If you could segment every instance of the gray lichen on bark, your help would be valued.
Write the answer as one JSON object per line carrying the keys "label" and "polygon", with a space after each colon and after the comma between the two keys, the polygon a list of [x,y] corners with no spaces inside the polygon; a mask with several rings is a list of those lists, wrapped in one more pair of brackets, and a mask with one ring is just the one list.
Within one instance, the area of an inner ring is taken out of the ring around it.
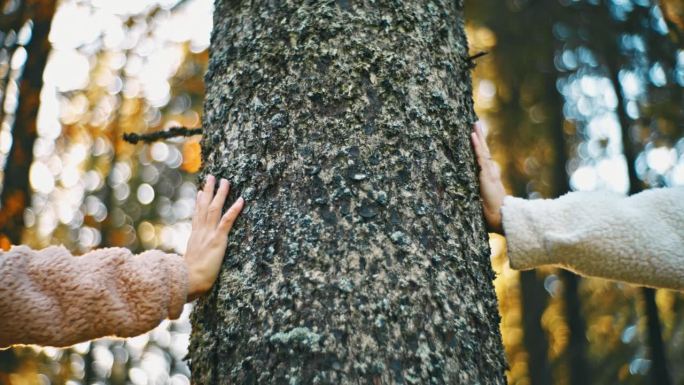
{"label": "gray lichen on bark", "polygon": [[248,203],[233,232],[223,270],[212,294],[197,303],[194,314],[190,356],[194,384],[504,384],[505,361],[498,328],[499,318],[469,134],[474,117],[461,1],[438,0],[216,1],[204,116],[203,171],[232,180],[232,196],[243,195]]}

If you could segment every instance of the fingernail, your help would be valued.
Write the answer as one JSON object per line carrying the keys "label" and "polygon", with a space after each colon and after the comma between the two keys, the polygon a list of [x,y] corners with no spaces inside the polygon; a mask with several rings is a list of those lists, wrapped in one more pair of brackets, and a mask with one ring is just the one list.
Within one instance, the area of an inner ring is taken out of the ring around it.
{"label": "fingernail", "polygon": [[226,185],[226,187],[228,183],[227,179],[223,178],[221,180],[221,184],[224,185]]}
{"label": "fingernail", "polygon": [[209,174],[206,179],[206,181],[210,181],[214,179],[214,176],[210,174]]}

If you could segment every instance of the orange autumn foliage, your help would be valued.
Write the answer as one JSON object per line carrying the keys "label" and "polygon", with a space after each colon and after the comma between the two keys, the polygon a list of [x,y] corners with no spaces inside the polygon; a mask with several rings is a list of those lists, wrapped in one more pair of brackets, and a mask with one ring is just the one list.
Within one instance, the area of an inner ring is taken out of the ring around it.
{"label": "orange autumn foliage", "polygon": [[181,169],[189,173],[195,173],[199,171],[201,164],[201,149],[199,141],[195,140],[190,140],[183,145],[182,153],[183,155],[183,162],[181,166]]}

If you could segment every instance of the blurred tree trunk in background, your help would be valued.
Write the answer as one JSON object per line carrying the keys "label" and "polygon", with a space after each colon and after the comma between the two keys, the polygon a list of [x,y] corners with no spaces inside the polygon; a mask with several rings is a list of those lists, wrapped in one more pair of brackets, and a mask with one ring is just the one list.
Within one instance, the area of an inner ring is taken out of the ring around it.
{"label": "blurred tree trunk in background", "polygon": [[[668,367],[664,341],[662,335],[661,321],[655,297],[656,289],[643,287],[641,291],[644,300],[650,357],[653,363],[649,372],[654,384],[663,385],[670,385],[672,382]],[[639,178],[636,171],[636,151],[631,134],[632,122],[626,112],[626,105],[621,84],[618,75],[620,66],[616,60],[617,55],[611,54],[611,50],[607,50],[606,60],[610,71],[611,80],[618,100],[616,111],[620,122],[623,146],[623,152],[627,166],[629,182],[629,195],[636,194],[644,190],[644,184]],[[612,52],[617,53],[617,46]]]}
{"label": "blurred tree trunk in background", "polygon": [[[536,270],[520,271],[520,284],[522,308],[523,335],[525,348],[529,354],[528,367],[528,374],[531,385],[540,385],[553,384],[552,370],[548,358],[549,347],[547,338],[541,323],[541,319],[546,308],[548,295],[544,287],[543,280],[538,277]],[[516,189],[516,191],[522,191],[523,195],[516,196],[524,196],[524,189],[520,190]]]}
{"label": "blurred tree trunk in background", "polygon": [[[661,323],[655,296],[656,290],[651,288],[641,288],[647,320],[647,325],[648,339],[652,364],[650,374],[654,384],[665,385],[673,384],[669,372],[662,333]],[[626,107],[622,93],[620,83],[617,78],[617,74],[615,71],[612,77],[613,85],[618,96],[618,102],[617,111],[622,129],[623,149],[628,171],[630,185],[629,194],[631,195],[643,191],[643,183],[638,177],[636,171],[636,156],[630,133],[631,129],[631,122],[626,114]]]}
{"label": "blurred tree trunk in background", "polygon": [[[569,339],[566,354],[569,361],[571,384],[576,385],[590,384],[592,380],[590,365],[587,361],[587,328],[580,298],[579,289],[581,277],[571,271],[560,269],[558,273],[563,283],[563,295],[566,321],[569,331]],[[548,134],[553,150],[551,189],[550,196],[559,197],[571,191],[567,169],[568,159],[568,149],[564,131],[563,98],[556,86],[558,75],[555,71],[546,71],[544,75],[544,88],[546,95],[545,99],[548,107]],[[549,69],[554,68],[551,55],[548,65]]]}
{"label": "blurred tree trunk in background", "polygon": [[[630,66],[630,58],[625,56],[621,50],[618,39],[605,39],[600,47],[617,99],[616,113],[621,127],[622,145],[627,168],[630,195],[644,191],[645,183],[639,179],[636,169],[636,159],[640,150],[636,145],[632,134],[633,122],[627,113],[627,105],[619,75],[621,70]],[[649,373],[654,384],[665,385],[670,385],[672,382],[668,367],[664,341],[663,341],[660,317],[655,299],[655,289],[645,287],[641,289],[644,302],[647,327],[649,352],[652,363]],[[637,33],[641,32],[648,40],[650,29],[644,26],[643,20],[649,20],[648,10],[642,10],[644,14],[634,13],[632,18],[627,21],[626,26],[620,26],[611,18],[606,7],[601,7],[598,16],[604,20],[606,25],[616,31],[623,29],[627,32]],[[652,55],[660,55],[658,44],[670,48],[661,37],[661,40],[651,44],[648,53]],[[651,115],[645,114],[644,120],[657,118],[658,109]],[[650,58],[650,60],[657,61],[660,57]],[[648,93],[649,99],[653,97],[653,93]],[[672,47],[673,53],[677,48]],[[657,105],[655,99],[653,105]],[[680,106],[679,115],[682,111]],[[642,16],[641,20],[638,16]]]}
{"label": "blurred tree trunk in background", "polygon": [[[548,295],[544,287],[543,279],[538,278],[536,270],[520,271],[519,280],[523,335],[523,343],[528,355],[527,366],[527,374],[531,385],[545,385],[553,383],[552,369],[548,358],[549,350],[548,340],[542,325],[541,320],[548,303]],[[519,100],[520,90],[519,85],[512,80],[509,84],[509,91],[511,95],[516,95],[510,100],[515,102],[502,104],[500,115],[506,123],[506,127],[500,129],[501,142],[511,145],[511,149],[518,149],[522,147],[515,144],[519,134],[518,128],[522,122],[521,115],[525,114],[520,107]],[[515,165],[518,158],[512,155],[508,159],[510,163],[506,168],[511,171],[506,175],[514,196],[523,197],[527,196],[526,186],[529,181]],[[495,60],[505,62],[513,58],[506,56],[505,50],[497,51],[494,55]],[[507,37],[511,37],[510,33]]]}
{"label": "blurred tree trunk in background", "polygon": [[[31,30],[31,39],[25,47],[27,56],[19,86],[17,109],[14,113],[14,126],[12,132],[12,145],[5,164],[3,179],[0,183],[2,188],[0,196],[0,249],[7,249],[10,245],[21,243],[21,238],[24,227],[24,210],[30,203],[31,191],[29,183],[29,171],[33,158],[33,144],[36,138],[36,121],[43,81],[43,73],[50,49],[48,39],[51,23],[56,7],[56,0],[27,0],[20,4],[22,15],[13,26],[3,26],[3,32],[7,33],[11,29],[17,32],[29,18],[33,23]],[[0,350],[0,382],[5,382],[5,373],[11,372],[19,362],[13,349]],[[2,101],[6,99],[8,89],[4,88]],[[4,102],[0,107],[4,119]],[[8,73],[8,78],[12,75]]]}
{"label": "blurred tree trunk in background", "polygon": [[[569,361],[571,384],[578,385],[591,383],[592,377],[589,365],[587,361],[587,328],[582,309],[579,291],[580,277],[574,273],[560,268],[559,275],[563,282],[563,293],[566,321],[570,333],[566,354]],[[545,81],[548,100],[555,108],[551,109],[550,120],[551,124],[549,132],[554,154],[552,180],[552,196],[559,197],[571,191],[567,170],[568,152],[564,131],[563,100],[556,87],[556,75],[547,75]]]}
{"label": "blurred tree trunk in background", "polygon": [[11,244],[17,244],[21,242],[21,236],[24,226],[24,210],[30,203],[29,171],[33,158],[33,145],[37,135],[36,126],[36,121],[40,99],[40,94],[43,84],[43,73],[50,49],[48,36],[56,5],[56,0],[26,0],[24,6],[28,12],[26,18],[32,20],[31,39],[26,48],[27,57],[19,87],[19,95],[12,133],[13,142],[5,166],[0,203],[0,247],[6,248]]}
{"label": "blurred tree trunk in background", "polygon": [[197,384],[505,384],[505,364],[499,331],[499,320],[488,247],[469,135],[475,117],[472,108],[470,70],[461,1],[363,2],[344,0],[308,3],[216,1],[204,118],[203,175],[210,173],[233,180],[231,199],[243,194],[248,203],[232,236],[223,271],[212,294],[200,301],[194,312],[190,354],[193,382]]}
{"label": "blurred tree trunk in background", "polygon": [[[567,156],[563,139],[563,99],[556,86],[558,72],[554,65],[554,57],[560,46],[552,33],[555,23],[562,19],[563,8],[557,1],[539,2],[503,6],[493,1],[477,1],[476,17],[495,33],[497,42],[493,55],[499,90],[499,109],[494,120],[509,163],[506,168],[513,194],[522,197],[528,196],[527,183],[532,181],[538,186],[535,190],[546,196],[559,196],[569,191],[566,168]],[[540,320],[547,307],[547,293],[536,272],[521,272],[520,277],[521,300],[523,305],[522,315],[525,350],[529,353],[528,374],[531,384],[553,384],[548,342]],[[579,276],[561,269],[558,274],[563,283],[564,316],[569,332],[564,361],[554,362],[563,364],[565,371],[556,373],[558,383],[561,377],[568,377],[571,385],[585,385],[590,382],[591,374],[586,358],[587,343],[585,322],[582,312],[578,290]],[[544,183],[539,171],[533,176],[524,168],[531,157],[548,162],[552,167],[549,180],[550,189],[540,188]],[[542,159],[548,153],[554,154],[556,159]],[[551,151],[540,151],[546,147]]]}

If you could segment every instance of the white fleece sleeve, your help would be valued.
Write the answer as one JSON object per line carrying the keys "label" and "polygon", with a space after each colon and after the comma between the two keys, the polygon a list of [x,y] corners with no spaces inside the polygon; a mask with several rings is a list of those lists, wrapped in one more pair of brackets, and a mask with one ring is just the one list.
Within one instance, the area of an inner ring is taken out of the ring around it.
{"label": "white fleece sleeve", "polygon": [[586,275],[600,277],[653,287],[684,290],[684,187],[653,189],[628,197],[610,192],[573,192],[553,200],[528,200],[506,196],[502,210],[503,223],[511,268],[524,270],[544,265],[555,265]]}

